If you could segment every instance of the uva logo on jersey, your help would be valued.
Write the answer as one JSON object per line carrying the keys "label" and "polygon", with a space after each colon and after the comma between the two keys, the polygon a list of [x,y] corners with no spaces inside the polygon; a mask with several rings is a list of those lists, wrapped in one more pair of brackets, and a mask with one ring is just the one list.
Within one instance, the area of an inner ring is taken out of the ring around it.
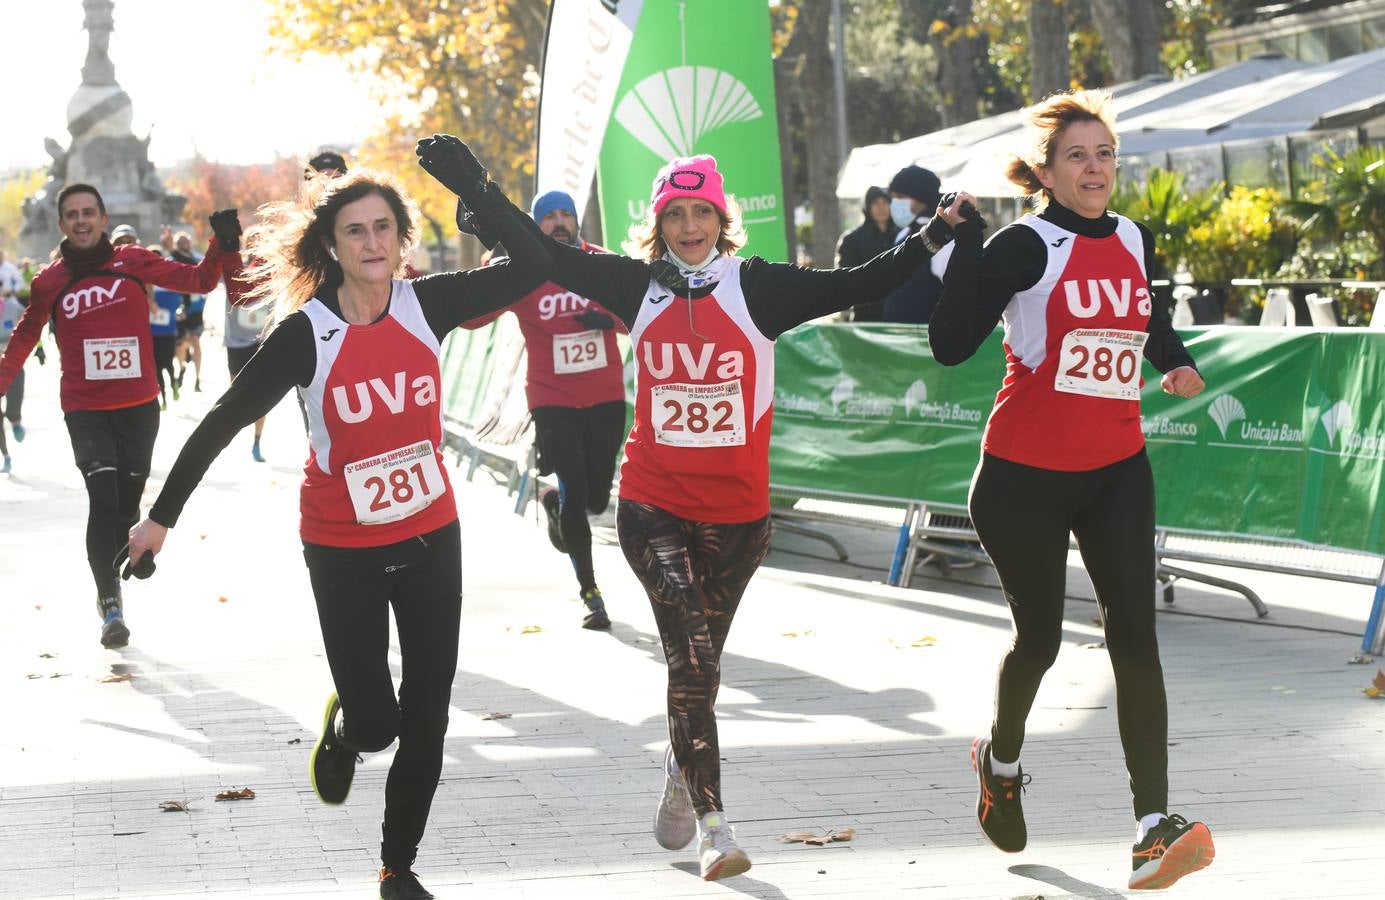
{"label": "uva logo on jersey", "polygon": [[539,298],[538,303],[540,318],[545,321],[553,319],[555,315],[580,312],[585,310],[590,305],[590,301],[571,292],[561,292],[563,293],[547,294]]}
{"label": "uva logo on jersey", "polygon": [[[1062,286],[1069,310],[1076,318],[1094,318],[1101,310],[1104,301],[1108,302],[1117,317],[1124,317],[1130,314],[1132,282],[1131,278],[1120,278],[1119,290],[1110,278],[1062,281]],[[1135,288],[1136,313],[1147,317],[1152,311],[1150,295],[1146,287]]]}
{"label": "uva logo on jersey", "polygon": [[[368,420],[374,411],[374,402],[377,397],[391,413],[395,415],[403,413],[410,398],[416,406],[424,407],[438,403],[438,393],[435,379],[430,375],[416,376],[406,387],[406,374],[402,371],[394,373],[392,385],[377,377],[347,386],[343,385],[333,386],[331,393],[338,414],[343,423],[354,424]],[[354,392],[354,410],[351,396]]]}
{"label": "uva logo on jersey", "polygon": [[[730,350],[717,353],[715,342],[702,344],[695,357],[690,346],[685,343],[643,342],[644,366],[655,379],[665,379],[673,375],[677,363],[681,363],[684,370],[693,381],[704,381],[713,362],[717,365],[713,376],[720,381],[742,377],[745,372],[745,356],[741,350]],[[659,362],[655,362],[656,352]]]}
{"label": "uva logo on jersey", "polygon": [[72,319],[82,312],[115,300],[124,279],[118,279],[108,287],[100,285],[94,285],[67,293],[61,300],[61,307],[65,318]]}

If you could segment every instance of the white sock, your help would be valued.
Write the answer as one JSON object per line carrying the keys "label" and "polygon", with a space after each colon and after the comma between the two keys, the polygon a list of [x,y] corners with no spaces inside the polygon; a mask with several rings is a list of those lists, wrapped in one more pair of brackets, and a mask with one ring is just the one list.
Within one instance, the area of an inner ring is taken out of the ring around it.
{"label": "white sock", "polygon": [[1018,760],[1008,763],[1002,762],[996,758],[992,752],[990,756],[990,769],[993,776],[1007,778],[1017,778],[1020,774],[1020,765]]}
{"label": "white sock", "polygon": [[1158,812],[1148,814],[1140,818],[1137,823],[1136,843],[1142,842],[1150,830],[1156,826],[1167,817],[1165,813]]}

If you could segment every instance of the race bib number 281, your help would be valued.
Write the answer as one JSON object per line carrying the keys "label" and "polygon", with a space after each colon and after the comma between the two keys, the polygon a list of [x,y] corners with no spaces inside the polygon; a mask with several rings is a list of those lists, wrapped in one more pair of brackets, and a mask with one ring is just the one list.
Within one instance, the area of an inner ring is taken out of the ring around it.
{"label": "race bib number 281", "polygon": [[1147,338],[1147,332],[1115,329],[1078,329],[1067,333],[1063,340],[1054,387],[1056,391],[1110,399],[1138,400],[1140,395],[1140,378],[1143,346]]}
{"label": "race bib number 281", "polygon": [[432,443],[426,440],[345,465],[342,470],[358,523],[365,525],[393,522],[418,513],[439,498],[444,492],[443,478]]}

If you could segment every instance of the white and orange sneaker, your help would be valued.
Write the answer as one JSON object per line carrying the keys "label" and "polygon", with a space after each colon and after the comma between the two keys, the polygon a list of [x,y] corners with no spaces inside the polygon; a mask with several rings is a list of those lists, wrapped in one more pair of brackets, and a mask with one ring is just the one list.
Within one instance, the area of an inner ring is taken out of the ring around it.
{"label": "white and orange sneaker", "polygon": [[1132,872],[1128,887],[1134,890],[1164,889],[1171,886],[1181,878],[1210,865],[1215,857],[1215,850],[1210,830],[1203,822],[1188,822],[1183,816],[1173,815],[1165,818],[1147,832],[1144,839],[1132,847]]}

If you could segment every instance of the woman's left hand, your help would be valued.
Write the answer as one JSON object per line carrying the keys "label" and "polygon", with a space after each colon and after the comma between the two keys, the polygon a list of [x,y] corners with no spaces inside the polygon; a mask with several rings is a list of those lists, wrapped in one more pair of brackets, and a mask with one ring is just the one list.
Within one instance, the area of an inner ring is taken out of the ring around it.
{"label": "woman's left hand", "polygon": [[1161,386],[1165,393],[1184,398],[1192,398],[1201,393],[1205,387],[1205,382],[1197,370],[1190,366],[1183,366],[1170,371],[1164,374],[1161,380]]}

